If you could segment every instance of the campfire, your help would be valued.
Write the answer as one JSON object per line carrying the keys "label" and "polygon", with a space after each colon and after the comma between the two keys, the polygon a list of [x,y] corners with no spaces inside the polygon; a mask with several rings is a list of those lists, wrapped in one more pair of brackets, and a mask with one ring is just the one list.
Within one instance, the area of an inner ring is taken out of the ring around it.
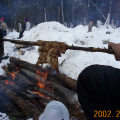
{"label": "campfire", "polygon": [[0,107],[0,111],[7,114],[11,120],[18,120],[23,119],[25,120],[29,118],[34,118],[34,120],[38,120],[38,118],[43,111],[46,105],[51,101],[56,100],[61,102],[65,104],[69,111],[70,115],[70,117],[75,117],[79,120],[83,120],[84,118],[83,112],[80,110],[82,109],[78,101],[74,99],[73,99],[76,93],[76,80],[74,80],[64,75],[60,74],[54,74],[54,71],[49,70],[33,64],[14,58],[10,58],[10,64],[7,65],[9,66],[5,66],[2,68],[6,71],[7,75],[8,76],[0,76],[0,98],[1,102]]}

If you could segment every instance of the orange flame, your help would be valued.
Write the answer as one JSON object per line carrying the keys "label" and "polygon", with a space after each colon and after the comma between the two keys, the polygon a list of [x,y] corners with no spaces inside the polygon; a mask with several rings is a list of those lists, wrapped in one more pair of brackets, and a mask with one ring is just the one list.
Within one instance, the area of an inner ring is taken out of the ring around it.
{"label": "orange flame", "polygon": [[[50,92],[53,93],[54,91],[54,89],[51,83],[46,80],[47,78],[48,73],[46,72],[42,72],[38,70],[36,70],[36,74],[39,75],[37,77],[38,81],[37,86],[40,88],[45,89]],[[39,93],[41,92],[34,92],[45,98],[50,99],[50,97],[44,96],[46,95]]]}
{"label": "orange flame", "polygon": [[[37,86],[44,89],[45,87],[45,80],[47,77],[47,73],[42,73],[41,71],[37,70],[36,72],[39,76],[37,76],[38,81],[38,85]],[[40,76],[42,77],[40,79],[39,75]]]}
{"label": "orange flame", "polygon": [[9,75],[13,78],[11,79],[15,79],[16,76],[15,75],[21,71],[16,71],[18,72],[11,72]]}
{"label": "orange flame", "polygon": [[8,80],[5,80],[5,84],[14,84],[14,83]]}
{"label": "orange flame", "polygon": [[43,94],[39,92],[34,91],[32,92],[36,93],[42,97],[47,98],[45,99],[50,99],[50,97],[48,97]]}

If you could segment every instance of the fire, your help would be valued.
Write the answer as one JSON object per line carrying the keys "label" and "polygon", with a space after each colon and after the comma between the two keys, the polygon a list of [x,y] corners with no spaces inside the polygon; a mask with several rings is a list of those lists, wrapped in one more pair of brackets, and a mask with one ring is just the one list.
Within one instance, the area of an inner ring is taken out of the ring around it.
{"label": "fire", "polygon": [[46,72],[42,72],[38,70],[37,69],[36,74],[40,76],[37,76],[38,81],[37,87],[38,85],[39,88],[46,89],[48,91],[52,92],[53,94],[54,90],[54,89],[51,83],[46,80],[47,78],[48,73]]}
{"label": "fire", "polygon": [[14,83],[8,80],[5,80],[5,84],[14,84]]}
{"label": "fire", "polygon": [[[45,87],[45,80],[47,77],[47,73],[42,73],[41,71],[37,70],[36,72],[39,76],[37,76],[38,81],[38,85],[37,86],[44,89]],[[40,75],[42,77],[39,77]]]}
{"label": "fire", "polygon": [[50,99],[50,97],[48,97],[43,94],[39,92],[34,91],[32,92],[36,93],[42,97],[44,97],[46,99]]}
{"label": "fire", "polygon": [[21,71],[16,71],[18,72],[11,72],[9,75],[13,78],[11,79],[15,79],[16,76],[15,75]]}

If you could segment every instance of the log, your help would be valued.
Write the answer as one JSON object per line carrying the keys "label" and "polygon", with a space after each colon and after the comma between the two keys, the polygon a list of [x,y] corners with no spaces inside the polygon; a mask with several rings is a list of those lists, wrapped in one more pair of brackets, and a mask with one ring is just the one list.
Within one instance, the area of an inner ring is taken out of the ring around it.
{"label": "log", "polygon": [[[35,65],[19,59],[11,57],[10,59],[10,63],[14,64],[13,67],[15,67],[15,66],[23,68],[33,72],[34,73],[36,73],[36,71],[47,72],[48,73],[48,77],[47,75],[48,79],[54,80],[53,81],[55,82],[56,81],[60,83],[65,87],[75,92],[76,92],[77,84],[76,80],[70,78],[64,75],[60,74],[55,74],[48,70],[39,66]],[[9,69],[13,69],[15,68],[11,68]]]}
{"label": "log", "polygon": [[[34,116],[35,113],[37,116],[38,112],[40,116],[40,112],[38,108],[37,110],[35,106],[34,108],[33,105],[29,102],[21,97],[22,96],[18,94],[15,89],[13,89],[15,90],[11,89],[13,85],[11,84],[5,84],[5,81],[4,83],[2,79],[2,83],[0,80],[1,85],[0,83],[0,103],[1,101],[0,107],[0,111],[7,114],[11,119],[24,119],[22,118],[26,119]],[[44,110],[44,108],[42,107],[39,108],[42,110]]]}
{"label": "log", "polygon": [[75,80],[71,78],[66,76],[67,75],[61,74],[57,74],[53,76],[55,80],[60,81],[61,84],[65,87],[75,92],[77,91],[77,84],[76,80]]}
{"label": "log", "polygon": [[[39,111],[40,107],[39,106],[43,107],[41,108],[45,108],[45,107],[49,101],[56,100],[60,101],[65,104],[69,111],[71,116],[73,116],[76,114],[72,111],[79,111],[79,110],[81,107],[79,103],[71,100],[72,96],[76,93],[64,87],[63,86],[53,82],[53,81],[45,79],[45,82],[50,82],[54,87],[54,93],[50,90],[47,89],[50,85],[49,86],[45,85],[44,89],[40,88],[37,86],[38,82],[38,76],[36,73],[32,73],[31,71],[24,69],[21,68],[19,72],[16,72],[18,70],[18,69],[14,64],[14,70],[16,73],[14,77],[14,80],[12,79],[10,73],[11,75],[11,69],[8,69],[9,76],[8,77],[10,78],[11,82],[14,82],[14,84],[8,84],[12,91],[17,91],[15,92],[21,99],[22,97],[23,101],[25,100],[29,101],[30,105],[31,103],[34,108],[36,107]],[[41,92],[43,94],[44,96],[41,96]],[[13,75],[13,70],[12,73]],[[16,71],[15,69],[16,67]]]}

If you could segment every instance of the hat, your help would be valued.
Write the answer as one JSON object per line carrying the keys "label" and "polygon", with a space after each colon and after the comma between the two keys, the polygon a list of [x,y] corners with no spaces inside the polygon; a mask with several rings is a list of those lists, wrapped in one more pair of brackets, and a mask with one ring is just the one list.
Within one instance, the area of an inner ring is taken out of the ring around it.
{"label": "hat", "polygon": [[0,20],[4,21],[4,17],[3,16]]}
{"label": "hat", "polygon": [[50,101],[52,102],[48,103],[43,113],[39,118],[39,120],[60,120],[64,119],[65,120],[69,120],[69,114],[68,110],[63,103],[56,101]]}
{"label": "hat", "polygon": [[28,18],[25,18],[25,22],[29,21],[28,20]]}

